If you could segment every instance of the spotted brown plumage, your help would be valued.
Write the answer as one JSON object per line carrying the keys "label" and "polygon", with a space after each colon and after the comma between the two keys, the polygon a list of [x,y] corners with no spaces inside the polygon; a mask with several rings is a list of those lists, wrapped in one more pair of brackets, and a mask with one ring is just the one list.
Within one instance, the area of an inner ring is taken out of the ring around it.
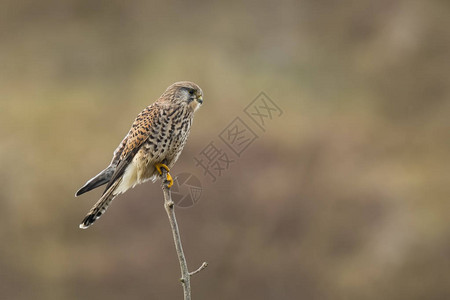
{"label": "spotted brown plumage", "polygon": [[102,196],[89,212],[81,223],[80,228],[87,228],[104,213],[115,196],[128,190],[136,185],[149,180],[155,181],[159,174],[157,168],[164,166],[170,169],[176,162],[185,144],[189,134],[194,114],[203,102],[203,92],[199,86],[192,82],[184,81],[175,83],[168,87],[157,101],[143,110],[136,118],[130,130],[114,152],[112,161],[108,167],[86,183],[75,195],[78,196],[99,186],[107,184]]}

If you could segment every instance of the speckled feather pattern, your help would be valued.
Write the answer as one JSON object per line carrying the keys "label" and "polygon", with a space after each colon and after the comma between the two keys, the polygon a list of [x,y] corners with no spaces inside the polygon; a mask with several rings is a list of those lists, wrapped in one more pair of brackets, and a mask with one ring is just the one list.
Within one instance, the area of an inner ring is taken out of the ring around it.
{"label": "speckled feather pattern", "polygon": [[[188,108],[171,105],[165,107],[158,103],[156,103],[142,112],[138,117],[130,130],[129,137],[121,154],[121,160],[123,160],[134,150],[139,149],[133,158],[131,164],[135,166],[133,174],[125,172],[124,183],[118,187],[117,192],[122,193],[138,184],[155,178],[157,171],[154,165],[165,161],[167,166],[171,168],[179,157],[188,137],[193,118],[193,112]],[[130,167],[129,172],[133,171]]]}
{"label": "speckled feather pattern", "polygon": [[187,141],[195,112],[203,101],[202,96],[202,89],[192,82],[178,82],[169,87],[156,102],[144,109],[136,118],[130,130],[114,152],[112,161],[107,168],[89,181],[75,195],[79,195],[107,182],[107,186],[99,201],[94,206],[80,225],[81,228],[87,228],[106,211],[107,207],[115,196],[128,190],[138,184],[151,179],[156,180],[158,174],[154,164],[165,162],[169,169],[173,167]]}

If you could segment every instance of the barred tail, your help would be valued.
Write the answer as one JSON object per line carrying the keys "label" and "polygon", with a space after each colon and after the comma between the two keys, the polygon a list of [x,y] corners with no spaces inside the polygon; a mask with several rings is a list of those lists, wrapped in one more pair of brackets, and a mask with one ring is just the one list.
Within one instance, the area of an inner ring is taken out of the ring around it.
{"label": "barred tail", "polygon": [[98,219],[101,217],[117,194],[118,193],[114,193],[116,189],[122,180],[120,176],[108,189],[91,209],[79,226],[82,229],[87,229],[91,225]]}

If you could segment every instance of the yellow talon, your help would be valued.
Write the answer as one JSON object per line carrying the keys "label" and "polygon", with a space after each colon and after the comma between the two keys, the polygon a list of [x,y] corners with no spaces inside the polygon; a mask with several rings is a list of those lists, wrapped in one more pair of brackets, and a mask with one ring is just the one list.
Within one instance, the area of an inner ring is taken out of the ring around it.
{"label": "yellow talon", "polygon": [[165,178],[169,181],[168,188],[170,188],[174,183],[172,176],[171,177],[170,173],[167,173],[167,178]]}
{"label": "yellow talon", "polygon": [[167,172],[167,176],[166,178],[168,182],[169,180],[168,188],[170,188],[173,184],[174,182],[172,177],[169,172],[170,172],[170,170],[168,166],[164,164],[155,164],[155,166],[160,175],[162,175],[161,167],[162,168],[164,168]]}
{"label": "yellow talon", "polygon": [[167,172],[170,172],[170,170],[167,165],[160,163],[156,164],[155,165],[155,166],[160,175],[162,175],[161,167],[167,170]]}

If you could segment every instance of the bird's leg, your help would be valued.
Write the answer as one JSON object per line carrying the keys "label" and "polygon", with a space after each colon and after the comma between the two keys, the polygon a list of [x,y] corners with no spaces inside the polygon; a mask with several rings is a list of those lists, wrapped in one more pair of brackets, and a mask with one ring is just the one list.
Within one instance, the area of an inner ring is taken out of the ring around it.
{"label": "bird's leg", "polygon": [[161,168],[165,168],[163,169],[167,170],[167,175],[166,180],[169,181],[168,188],[170,188],[173,184],[174,182],[172,177],[169,172],[170,172],[170,170],[168,166],[162,163],[157,163],[156,165],[155,163],[155,168],[156,168],[160,175],[162,175],[162,173]]}

